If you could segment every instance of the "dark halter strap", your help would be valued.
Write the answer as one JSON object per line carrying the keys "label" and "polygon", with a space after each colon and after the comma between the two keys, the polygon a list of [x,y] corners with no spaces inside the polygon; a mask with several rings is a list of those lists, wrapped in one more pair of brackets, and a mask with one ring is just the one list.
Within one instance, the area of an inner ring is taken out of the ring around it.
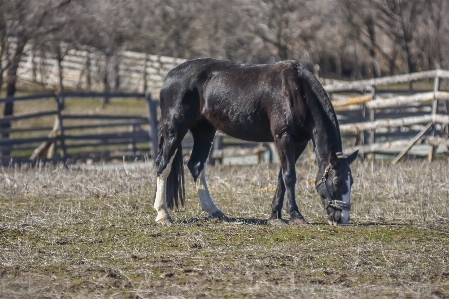
{"label": "dark halter strap", "polygon": [[[325,169],[321,178],[316,184],[316,188],[317,190],[319,186],[324,183],[324,185],[328,194],[330,199],[327,204],[324,208],[327,209],[328,207],[332,207],[341,210],[345,210],[349,211],[351,207],[351,203],[347,203],[343,201],[339,200],[336,200],[331,197],[333,197],[329,191],[326,183],[329,172],[333,171],[332,165],[330,163]],[[346,158],[346,156],[341,152],[337,152],[336,154],[338,158]]]}

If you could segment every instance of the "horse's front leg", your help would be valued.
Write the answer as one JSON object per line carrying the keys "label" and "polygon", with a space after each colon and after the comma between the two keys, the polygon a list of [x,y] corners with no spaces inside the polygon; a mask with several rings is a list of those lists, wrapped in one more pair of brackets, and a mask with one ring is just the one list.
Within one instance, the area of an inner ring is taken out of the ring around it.
{"label": "horse's front leg", "polygon": [[295,191],[296,177],[295,164],[297,157],[297,147],[293,138],[289,133],[283,133],[282,136],[276,137],[276,145],[277,145],[281,162],[282,178],[285,188],[286,204],[287,212],[290,216],[289,224],[302,223],[306,223],[303,217],[300,213],[297,206],[295,198]]}

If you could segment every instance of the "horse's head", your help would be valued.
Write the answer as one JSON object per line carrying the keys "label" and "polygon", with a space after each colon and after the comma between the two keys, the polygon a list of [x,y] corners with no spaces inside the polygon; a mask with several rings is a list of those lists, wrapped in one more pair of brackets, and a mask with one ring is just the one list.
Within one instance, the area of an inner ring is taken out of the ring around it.
{"label": "horse's head", "polygon": [[341,153],[337,153],[330,151],[328,158],[328,164],[325,169],[318,174],[316,182],[316,188],[321,198],[328,215],[328,220],[331,225],[344,224],[348,223],[350,217],[349,213],[351,205],[350,200],[351,187],[353,182],[350,165],[355,159],[357,157],[358,151],[357,151],[346,157]]}

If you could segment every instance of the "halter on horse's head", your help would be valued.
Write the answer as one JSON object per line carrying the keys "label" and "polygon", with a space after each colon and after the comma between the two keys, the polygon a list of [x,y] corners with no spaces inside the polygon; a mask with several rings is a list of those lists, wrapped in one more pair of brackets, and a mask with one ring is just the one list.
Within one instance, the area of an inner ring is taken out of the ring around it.
{"label": "halter on horse's head", "polygon": [[318,175],[316,182],[316,189],[321,197],[324,207],[328,214],[329,223],[333,225],[340,224],[344,224],[348,223],[350,217],[349,212],[351,208],[350,196],[353,180],[349,166],[357,156],[357,151],[347,157],[341,152],[334,153],[336,152],[330,151],[328,159],[328,163],[321,175]]}

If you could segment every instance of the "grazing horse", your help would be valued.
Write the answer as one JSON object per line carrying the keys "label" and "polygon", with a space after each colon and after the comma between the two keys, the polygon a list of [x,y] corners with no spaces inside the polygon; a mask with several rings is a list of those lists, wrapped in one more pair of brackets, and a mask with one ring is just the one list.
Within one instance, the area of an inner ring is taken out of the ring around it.
{"label": "grazing horse", "polygon": [[313,140],[319,169],[316,180],[316,189],[321,198],[330,223],[334,225],[347,223],[349,219],[350,199],[351,186],[353,182],[349,165],[357,157],[357,151],[347,157],[342,154],[342,145],[338,122],[329,98],[319,81],[299,63],[294,61],[284,61],[268,65],[246,65],[206,58],[187,61],[173,69],[167,75],[160,93],[161,120],[159,130],[158,155],[156,159],[157,177],[157,187],[154,207],[157,212],[156,222],[169,225],[172,221],[166,208],[178,207],[178,200],[184,203],[184,186],[183,163],[181,142],[189,129],[195,142],[187,165],[195,181],[202,209],[211,217],[226,219],[225,215],[215,205],[210,195],[205,176],[205,165],[217,129],[233,137],[248,141],[263,142],[275,142],[277,147],[281,164],[276,191],[272,202],[269,223],[280,220],[285,195],[286,197],[286,210],[290,217],[289,223],[306,223],[298,208],[295,199],[295,186],[296,180],[295,163],[306,147],[309,140]]}

